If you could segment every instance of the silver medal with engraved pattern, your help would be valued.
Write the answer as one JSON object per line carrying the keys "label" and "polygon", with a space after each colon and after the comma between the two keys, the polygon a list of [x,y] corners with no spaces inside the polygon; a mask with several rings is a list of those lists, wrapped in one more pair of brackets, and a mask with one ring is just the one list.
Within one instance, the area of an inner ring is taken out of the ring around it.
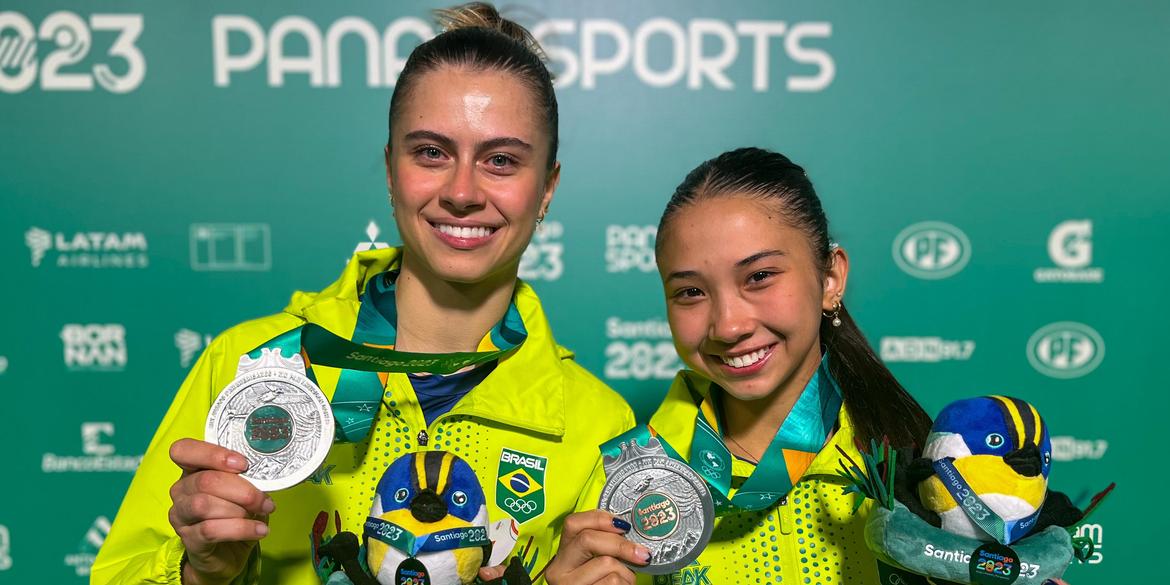
{"label": "silver medal with engraved pattern", "polygon": [[259,489],[268,492],[289,488],[308,478],[324,461],[334,438],[334,419],[329,402],[318,386],[306,376],[303,358],[298,354],[288,358],[282,356],[279,349],[262,348],[261,358],[253,360],[246,355],[241,357],[235,379],[220,393],[210,409],[205,428],[205,441],[237,451],[247,459],[249,469],[241,474]]}
{"label": "silver medal with engraved pattern", "polygon": [[619,456],[604,456],[603,463],[607,479],[600,498],[599,507],[629,521],[632,526],[626,537],[632,541],[645,546],[650,550],[650,560],[647,566],[630,566],[637,571],[652,574],[668,574],[687,566],[697,558],[710,539],[714,520],[714,505],[707,485],[699,475],[685,463],[669,457],[656,437],[650,437],[645,447],[632,440],[621,443]]}

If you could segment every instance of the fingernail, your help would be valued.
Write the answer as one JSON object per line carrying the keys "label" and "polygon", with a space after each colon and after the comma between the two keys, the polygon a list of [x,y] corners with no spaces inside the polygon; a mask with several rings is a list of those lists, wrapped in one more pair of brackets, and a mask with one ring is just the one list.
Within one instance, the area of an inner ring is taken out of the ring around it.
{"label": "fingernail", "polygon": [[262,506],[262,511],[266,514],[272,513],[275,509],[275,502],[270,498],[266,498],[266,499]]}
{"label": "fingernail", "polygon": [[630,523],[623,519],[615,516],[612,520],[612,525],[623,532],[628,532],[632,527]]}
{"label": "fingernail", "polygon": [[245,459],[240,456],[236,455],[229,455],[227,459],[227,463],[229,467],[243,471],[247,471],[247,464]]}
{"label": "fingernail", "polygon": [[261,537],[266,536],[269,532],[269,527],[264,524],[258,524],[256,527],[256,534]]}
{"label": "fingernail", "polygon": [[635,554],[637,558],[640,562],[644,564],[649,562],[650,558],[650,553],[649,549],[643,546],[638,545],[635,550]]}

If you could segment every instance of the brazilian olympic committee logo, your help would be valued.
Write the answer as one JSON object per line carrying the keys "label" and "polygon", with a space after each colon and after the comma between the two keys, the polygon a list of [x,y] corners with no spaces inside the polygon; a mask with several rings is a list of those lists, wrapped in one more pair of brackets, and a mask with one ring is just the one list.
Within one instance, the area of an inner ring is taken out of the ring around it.
{"label": "brazilian olympic committee logo", "polygon": [[950,224],[934,221],[927,221],[914,224],[902,230],[895,238],[892,251],[895,262],[905,272],[918,278],[931,280],[947,278],[961,271],[971,258],[971,243],[965,234],[958,228]]}
{"label": "brazilian olympic committee logo", "polygon": [[1104,358],[1105,346],[1103,339],[1097,331],[1084,324],[1073,322],[1056,322],[1041,328],[1032,335],[1027,344],[1027,357],[1032,366],[1041,373],[1050,377],[1066,379],[1084,376],[1096,369]]}
{"label": "brazilian olympic committee logo", "polygon": [[498,470],[498,484],[496,488],[496,506],[520,525],[540,515],[545,511],[545,498],[544,483],[548,458],[535,456],[510,449],[504,447],[501,454]]}

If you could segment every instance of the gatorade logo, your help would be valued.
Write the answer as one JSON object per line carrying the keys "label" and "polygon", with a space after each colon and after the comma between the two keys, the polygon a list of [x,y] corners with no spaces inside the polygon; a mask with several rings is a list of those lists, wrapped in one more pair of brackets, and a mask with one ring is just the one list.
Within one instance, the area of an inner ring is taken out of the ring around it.
{"label": "gatorade logo", "polygon": [[942,222],[928,221],[914,224],[901,231],[895,238],[892,251],[895,262],[906,273],[921,279],[933,280],[947,278],[961,271],[970,260],[971,246],[969,239],[958,227]]}
{"label": "gatorade logo", "polygon": [[1041,373],[1051,377],[1065,379],[1081,377],[1095,370],[1104,358],[1105,344],[1099,333],[1087,325],[1074,322],[1058,322],[1043,327],[1033,334],[1027,344],[1027,357],[1032,366]]}

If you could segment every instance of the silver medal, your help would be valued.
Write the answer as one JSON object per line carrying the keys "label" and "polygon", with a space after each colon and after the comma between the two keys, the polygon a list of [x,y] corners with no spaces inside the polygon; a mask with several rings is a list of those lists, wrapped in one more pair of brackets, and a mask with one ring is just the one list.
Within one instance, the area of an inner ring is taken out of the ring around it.
{"label": "silver medal", "polygon": [[241,475],[262,491],[271,492],[294,486],[309,477],[325,460],[334,437],[334,422],[330,405],[323,393],[304,373],[304,362],[300,354],[285,359],[278,349],[263,348],[261,357],[255,360],[243,355],[235,378],[219,395],[210,409],[205,428],[205,441],[237,451],[247,459],[249,469]]}
{"label": "silver medal", "polygon": [[608,478],[600,498],[599,507],[629,521],[633,528],[626,535],[632,541],[647,547],[651,554],[649,565],[631,567],[638,571],[651,574],[667,574],[687,566],[699,556],[711,537],[714,518],[714,507],[710,491],[702,478],[685,463],[668,456],[656,437],[651,437],[645,447],[632,440],[621,444],[621,453],[616,457],[605,456],[603,463]]}

